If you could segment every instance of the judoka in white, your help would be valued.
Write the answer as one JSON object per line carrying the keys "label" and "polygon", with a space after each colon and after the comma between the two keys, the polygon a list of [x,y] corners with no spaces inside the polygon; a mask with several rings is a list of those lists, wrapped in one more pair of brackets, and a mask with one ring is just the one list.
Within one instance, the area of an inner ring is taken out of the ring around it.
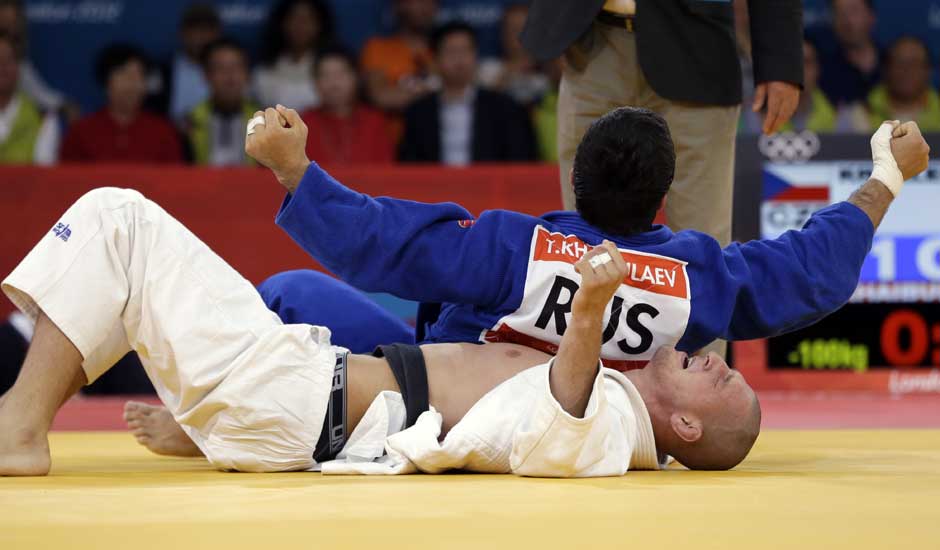
{"label": "judoka in white", "polygon": [[627,267],[611,242],[587,253],[578,266],[583,281],[573,300],[570,324],[555,358],[515,344],[433,344],[420,347],[426,363],[430,406],[410,428],[404,429],[405,407],[386,360],[370,356],[348,356],[346,421],[352,432],[335,461],[317,463],[312,456],[323,426],[337,355],[345,351],[330,345],[328,328],[284,324],[266,308],[252,286],[168,213],[135,191],[104,188],[90,192],[69,208],[1,286],[5,294],[36,323],[34,340],[15,386],[0,400],[0,475],[46,475],[51,465],[47,434],[57,408],[83,384],[93,381],[129,349],[137,351],[150,379],[184,437],[218,469],[260,472],[322,469],[324,473],[435,473],[454,468],[537,476],[612,476],[634,469],[657,469],[667,454],[691,468],[731,468],[745,457],[759,433],[760,414],[757,399],[741,376],[716,355],[692,358],[668,348],[660,349],[646,368],[624,374],[598,366],[604,312]]}

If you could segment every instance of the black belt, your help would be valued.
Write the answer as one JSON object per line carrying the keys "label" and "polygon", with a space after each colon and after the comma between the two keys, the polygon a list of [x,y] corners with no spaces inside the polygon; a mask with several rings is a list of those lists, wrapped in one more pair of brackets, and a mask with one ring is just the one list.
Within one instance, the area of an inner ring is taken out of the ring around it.
{"label": "black belt", "polygon": [[596,18],[600,23],[624,29],[628,32],[633,33],[635,29],[635,15],[623,15],[605,11],[601,11]]}
{"label": "black belt", "polygon": [[395,344],[386,346],[378,346],[372,356],[385,358],[390,367],[399,387],[406,409],[406,428],[412,426],[420,415],[429,409],[429,393],[427,375],[427,370],[423,353],[418,345]]}

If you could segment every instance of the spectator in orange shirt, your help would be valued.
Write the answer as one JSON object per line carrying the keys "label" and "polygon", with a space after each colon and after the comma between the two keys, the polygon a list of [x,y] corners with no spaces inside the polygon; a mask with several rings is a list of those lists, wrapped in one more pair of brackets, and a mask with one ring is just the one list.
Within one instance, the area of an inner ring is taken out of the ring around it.
{"label": "spectator in orange shirt", "polygon": [[303,113],[302,117],[309,129],[307,148],[307,156],[322,165],[389,163],[393,161],[393,146],[388,133],[387,121],[381,113],[360,103],[360,84],[355,59],[347,51],[340,49],[330,49],[319,53],[314,66],[314,78],[321,101],[320,107]]}
{"label": "spectator in orange shirt", "polygon": [[361,58],[361,66],[365,73],[367,89],[372,100],[380,108],[390,111],[400,111],[414,100],[430,90],[428,79],[431,73],[432,57],[429,47],[429,38],[437,12],[437,0],[395,0],[398,23],[398,30],[393,36],[372,38],[364,46]]}
{"label": "spectator in orange shirt", "polygon": [[96,66],[96,77],[107,93],[107,104],[102,110],[81,119],[73,125],[67,134],[61,151],[60,160],[64,162],[97,162],[178,163],[183,161],[180,141],[176,131],[168,121],[160,117],[143,111],[142,106],[147,92],[146,85],[147,62],[144,54],[134,47],[126,44],[118,44],[106,47],[99,56]]}

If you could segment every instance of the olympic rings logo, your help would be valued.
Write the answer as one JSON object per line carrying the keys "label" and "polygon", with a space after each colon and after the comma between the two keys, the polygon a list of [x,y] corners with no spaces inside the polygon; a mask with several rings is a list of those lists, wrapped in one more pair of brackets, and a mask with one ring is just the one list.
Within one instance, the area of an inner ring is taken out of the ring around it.
{"label": "olympic rings logo", "polygon": [[770,160],[776,162],[796,163],[809,161],[820,151],[821,143],[817,133],[807,130],[798,133],[792,132],[782,132],[769,136],[761,135],[758,141],[759,151]]}

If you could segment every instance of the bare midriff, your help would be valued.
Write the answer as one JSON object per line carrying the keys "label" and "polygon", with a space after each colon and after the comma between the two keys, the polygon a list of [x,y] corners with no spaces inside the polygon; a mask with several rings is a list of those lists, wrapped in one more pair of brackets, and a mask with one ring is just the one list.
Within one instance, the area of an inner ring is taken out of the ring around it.
{"label": "bare midriff", "polygon": [[[516,374],[531,367],[547,362],[552,356],[521,345],[500,343],[481,345],[465,343],[429,344],[421,346],[427,367],[430,403],[443,417],[442,437],[489,391]],[[383,391],[401,391],[385,359],[364,355],[350,355],[348,361],[347,384],[347,420],[351,430],[355,429],[373,400]]]}

